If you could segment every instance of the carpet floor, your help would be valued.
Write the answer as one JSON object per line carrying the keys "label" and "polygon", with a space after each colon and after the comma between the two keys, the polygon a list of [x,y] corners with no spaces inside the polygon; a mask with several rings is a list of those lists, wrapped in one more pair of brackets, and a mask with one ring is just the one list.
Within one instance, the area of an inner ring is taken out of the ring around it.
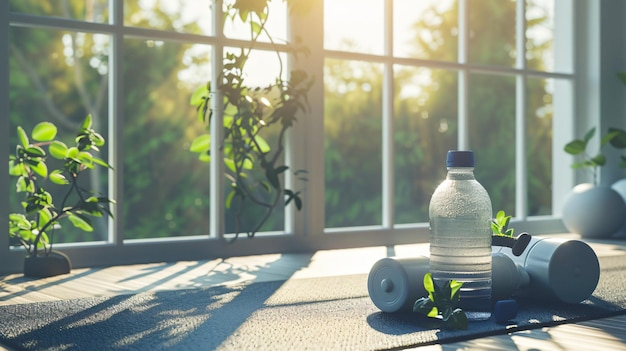
{"label": "carpet floor", "polygon": [[626,313],[626,263],[622,257],[605,257],[600,259],[601,271],[600,281],[592,297],[577,305],[552,304],[536,301],[522,301],[517,318],[504,326],[492,320],[471,323],[468,330],[441,330],[410,314],[390,314],[379,312],[367,295],[367,274],[268,282],[92,298],[0,306],[0,343],[18,350],[257,350],[313,349],[332,350],[387,350],[458,341],[528,329],[611,316]]}

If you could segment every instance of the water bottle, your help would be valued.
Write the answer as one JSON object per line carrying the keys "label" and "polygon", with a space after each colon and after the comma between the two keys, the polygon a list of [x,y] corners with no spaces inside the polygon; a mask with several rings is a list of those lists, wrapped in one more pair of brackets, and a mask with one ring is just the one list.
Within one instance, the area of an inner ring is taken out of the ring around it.
{"label": "water bottle", "polygon": [[463,282],[460,292],[460,306],[466,314],[469,320],[485,320],[491,317],[491,291],[492,277],[491,234],[492,207],[489,195],[473,174],[474,166],[474,154],[470,151],[449,151],[447,155],[447,177],[436,189],[432,196],[429,207],[430,229],[430,270],[434,282],[441,285],[450,280]]}

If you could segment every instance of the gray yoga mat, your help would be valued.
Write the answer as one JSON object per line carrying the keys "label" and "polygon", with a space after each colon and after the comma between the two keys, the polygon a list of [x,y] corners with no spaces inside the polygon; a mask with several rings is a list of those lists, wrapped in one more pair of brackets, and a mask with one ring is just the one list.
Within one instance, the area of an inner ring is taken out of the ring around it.
{"label": "gray yoga mat", "polygon": [[601,271],[600,283],[591,298],[577,305],[555,304],[532,300],[521,301],[520,312],[515,320],[507,324],[498,324],[492,320],[471,323],[468,330],[439,330],[428,321],[411,314],[391,314],[380,312],[367,296],[367,275],[359,275],[291,280],[127,295],[4,306],[0,306],[0,343],[19,350],[213,350],[289,350],[302,349],[365,350],[396,349],[436,343],[444,343],[521,330],[604,317],[626,313],[626,264],[622,256],[600,258]]}

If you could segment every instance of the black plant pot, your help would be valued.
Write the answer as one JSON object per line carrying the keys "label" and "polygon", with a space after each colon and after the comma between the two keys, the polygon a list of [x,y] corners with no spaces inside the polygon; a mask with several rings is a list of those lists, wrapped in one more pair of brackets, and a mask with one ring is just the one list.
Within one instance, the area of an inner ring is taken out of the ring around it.
{"label": "black plant pot", "polygon": [[58,251],[51,251],[48,255],[34,256],[26,256],[24,262],[24,276],[30,277],[41,278],[50,277],[69,273],[71,269],[71,262],[68,256]]}

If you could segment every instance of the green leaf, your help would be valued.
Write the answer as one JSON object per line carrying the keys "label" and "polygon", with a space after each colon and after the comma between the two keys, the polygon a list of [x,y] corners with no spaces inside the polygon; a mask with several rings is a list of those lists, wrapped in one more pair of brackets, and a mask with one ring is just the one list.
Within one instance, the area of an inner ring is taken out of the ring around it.
{"label": "green leaf", "polygon": [[505,217],[505,212],[503,210],[499,210],[501,211],[498,211],[496,215],[496,219],[498,223],[501,223],[502,221]]}
{"label": "green leaf", "polygon": [[12,213],[10,214],[9,215],[9,221],[11,226],[14,227],[22,229],[29,229],[31,228],[31,224],[24,214],[20,213]]}
{"label": "green leaf", "polygon": [[106,168],[110,168],[113,169],[113,167],[103,160],[97,157],[93,157],[92,160],[95,163],[101,166]]}
{"label": "green leaf", "polygon": [[571,142],[567,144],[566,143],[564,150],[569,154],[573,155],[577,155],[584,152],[586,148],[586,144],[584,141],[580,140],[575,140]]}
{"label": "green leaf", "polygon": [[423,279],[423,283],[425,290],[429,293],[431,293],[435,291],[434,284],[432,277],[432,275],[429,271],[428,273],[426,273]]}
{"label": "green leaf", "polygon": [[592,165],[603,166],[606,164],[606,156],[602,155],[603,154],[598,154],[598,155],[591,159]]}
{"label": "green leaf", "polygon": [[620,134],[619,131],[609,131],[601,140],[601,147],[605,146],[608,143]]}
{"label": "green leaf", "polygon": [[91,154],[91,153],[84,151],[78,153],[77,158],[80,162],[81,163],[90,168],[93,168],[92,164],[93,162],[93,157]]}
{"label": "green leaf", "polygon": [[77,160],[77,157],[79,153],[80,152],[78,148],[74,147],[70,147],[69,149],[68,147],[68,151],[66,155],[66,158],[74,159]]}
{"label": "green leaf", "polygon": [[277,174],[281,174],[286,171],[289,167],[285,165],[282,165],[278,167],[275,170],[275,171]]}
{"label": "green leaf", "polygon": [[57,127],[53,123],[49,122],[42,122],[37,124],[34,128],[32,132],[32,138],[37,141],[44,142],[51,141],[56,137],[57,131]]}
{"label": "green leaf", "polygon": [[260,24],[255,21],[251,21],[250,23],[251,29],[253,33],[258,35],[261,32],[262,28],[261,24]]}
{"label": "green leaf", "polygon": [[208,98],[209,94],[208,86],[206,85],[202,85],[204,86],[201,86],[195,90],[190,98],[190,102],[189,102],[191,106],[200,106],[206,102],[204,101]]}
{"label": "green leaf", "polygon": [[584,139],[585,144],[587,144],[591,139],[595,133],[596,129],[597,128],[593,127],[585,134],[583,141]]}
{"label": "green leaf", "polygon": [[278,175],[275,170],[275,169],[268,165],[265,170],[265,175],[267,179],[272,186],[273,188],[278,189],[280,188],[280,182],[278,176]]}
{"label": "green leaf", "polygon": [[297,209],[301,211],[302,205],[302,201],[299,195],[301,193],[299,192],[294,192],[288,189],[284,189],[284,192],[287,197],[287,199],[285,202],[285,206],[286,206],[293,200]]}
{"label": "green leaf", "polygon": [[413,308],[413,312],[416,312],[424,315],[428,315],[433,309],[435,307],[433,302],[427,297],[423,297],[415,301]]}
{"label": "green leaf", "polygon": [[71,221],[74,226],[87,232],[91,232],[93,231],[93,227],[91,226],[90,221],[87,217],[83,215],[70,213],[67,218]]}
{"label": "green leaf", "polygon": [[82,130],[87,130],[91,129],[92,125],[92,115],[90,114],[88,114],[84,120],[81,126]]}
{"label": "green leaf", "polygon": [[491,227],[493,234],[500,234],[500,228],[495,221],[492,221],[491,223]]}
{"label": "green leaf", "polygon": [[45,152],[41,147],[37,146],[29,146],[25,148],[24,149],[24,153],[30,157],[37,158],[45,157],[46,153]]}
{"label": "green leaf", "polygon": [[53,216],[49,209],[48,208],[44,208],[38,212],[38,227],[41,228],[45,226],[51,220]]}
{"label": "green leaf", "polygon": [[20,140],[21,144],[24,148],[27,148],[28,147],[30,143],[27,135],[23,128],[20,126],[18,126],[17,129],[18,136]]}
{"label": "green leaf", "polygon": [[92,147],[95,146],[100,147],[104,145],[105,145],[106,142],[104,138],[101,134],[94,132],[91,135]]}
{"label": "green leaf", "polygon": [[[437,303],[438,305],[437,300],[439,300],[444,303],[447,303],[452,295],[451,282],[452,281],[446,281],[442,288],[440,292],[437,291],[437,285],[435,284],[436,305]],[[439,299],[436,299],[438,295]]]}
{"label": "green leaf", "polygon": [[266,153],[270,152],[270,148],[271,149],[269,145],[265,139],[259,135],[256,135],[254,138],[255,142],[258,146],[258,151],[261,153]]}
{"label": "green leaf", "polygon": [[224,162],[226,166],[231,172],[236,173],[237,173],[236,166],[235,168],[235,163],[233,159],[225,157],[224,160]]}
{"label": "green leaf", "polygon": [[241,21],[245,23],[247,20],[249,11],[240,10],[239,12],[239,16],[241,20]]}
{"label": "green leaf", "polygon": [[225,201],[225,206],[227,209],[231,208],[232,201],[236,193],[236,191],[235,190],[231,190],[228,194]]}
{"label": "green leaf", "polygon": [[34,165],[31,165],[30,167],[32,171],[44,178],[46,178],[48,174],[48,170],[46,164],[43,162],[38,162]]}
{"label": "green leaf", "polygon": [[195,153],[205,152],[211,149],[211,138],[210,134],[204,134],[195,138],[192,142],[189,149],[192,152],[197,152]]}
{"label": "green leaf", "polygon": [[509,224],[512,217],[510,216],[505,216],[501,224],[502,228],[502,230],[507,230]]}
{"label": "green leaf", "polygon": [[299,192],[297,192],[294,197],[295,204],[296,206],[296,208],[299,212],[302,209],[303,205],[301,197],[299,196]]}
{"label": "green leaf", "polygon": [[429,312],[427,315],[429,317],[434,318],[438,316],[439,314],[439,310],[435,305]]}
{"label": "green leaf", "polygon": [[28,178],[24,176],[21,176],[17,179],[16,184],[16,192],[30,192],[30,193],[34,192],[34,186],[33,182],[28,179]]}
{"label": "green leaf", "polygon": [[12,160],[10,161],[9,162],[9,175],[14,176],[26,175],[25,174],[25,169],[23,164]]}
{"label": "green leaf", "polygon": [[42,248],[47,246],[51,243],[50,242],[49,238],[46,232],[41,232],[40,235],[38,246],[40,248]]}
{"label": "green leaf", "polygon": [[622,149],[626,148],[626,131],[621,129],[615,128],[609,128],[609,133],[616,132],[617,134],[610,142],[611,146],[612,146],[618,149]]}
{"label": "green leaf", "polygon": [[50,173],[49,178],[53,183],[61,185],[68,184],[69,184],[69,182],[63,174],[61,170],[54,170]]}
{"label": "green leaf", "polygon": [[202,162],[206,162],[206,163],[210,162],[211,158],[210,154],[206,153],[201,153],[200,155],[199,153],[198,159]]}
{"label": "green leaf", "polygon": [[626,85],[626,72],[621,72],[617,74],[618,77],[622,83]]}
{"label": "green leaf", "polygon": [[248,170],[252,170],[254,168],[254,164],[249,158],[245,158],[242,165],[242,169]]}
{"label": "green leaf", "polygon": [[49,152],[51,156],[57,159],[61,160],[65,158],[67,154],[68,148],[63,142],[57,141],[53,141],[49,146]]}
{"label": "green leaf", "polygon": [[450,293],[450,298],[453,299],[457,299],[460,294],[460,290],[463,284],[463,282],[459,282],[455,280],[451,280],[450,283],[451,292]]}

